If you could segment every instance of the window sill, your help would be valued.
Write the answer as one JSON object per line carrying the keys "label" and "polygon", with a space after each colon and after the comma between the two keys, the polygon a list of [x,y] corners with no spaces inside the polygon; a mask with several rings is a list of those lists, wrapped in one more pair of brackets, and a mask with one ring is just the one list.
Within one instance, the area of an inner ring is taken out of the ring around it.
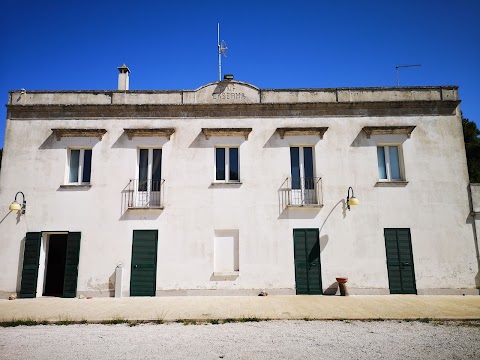
{"label": "window sill", "polygon": [[162,210],[165,208],[162,206],[158,206],[142,207],[138,206],[140,207],[128,207],[128,210],[131,211],[139,211],[144,210],[148,211],[153,210]]}
{"label": "window sill", "polygon": [[403,187],[407,186],[408,182],[409,181],[377,181],[375,185],[375,187]]}
{"label": "window sill", "polygon": [[88,190],[93,186],[90,184],[63,184],[65,185],[60,185],[59,190]]}
{"label": "window sill", "polygon": [[231,281],[236,280],[239,276],[239,271],[233,271],[229,272],[214,272],[210,279],[212,281]]}
{"label": "window sill", "polygon": [[211,187],[218,187],[223,188],[221,187],[227,188],[231,188],[240,187],[242,184],[242,182],[212,182],[210,186]]}
{"label": "window sill", "polygon": [[292,209],[303,209],[320,208],[324,206],[321,204],[300,204],[296,205],[292,204],[289,204],[288,203],[287,208]]}

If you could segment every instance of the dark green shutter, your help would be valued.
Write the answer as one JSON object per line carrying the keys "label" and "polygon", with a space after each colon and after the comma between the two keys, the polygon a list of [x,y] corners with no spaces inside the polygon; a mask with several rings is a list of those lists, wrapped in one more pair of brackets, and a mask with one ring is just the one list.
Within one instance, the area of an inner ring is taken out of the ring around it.
{"label": "dark green shutter", "polygon": [[157,245],[158,241],[158,230],[134,230],[133,233],[131,270],[130,293],[131,296],[155,296],[156,286]]}
{"label": "dark green shutter", "polygon": [[22,276],[21,283],[20,298],[35,298],[36,294],[39,262],[41,239],[41,232],[29,232],[26,233],[23,263]]}
{"label": "dark green shutter", "polygon": [[295,268],[296,290],[296,294],[322,294],[321,270],[319,238],[319,229],[294,229],[294,248]]}
{"label": "dark green shutter", "polygon": [[78,270],[79,256],[80,246],[81,232],[70,232],[68,233],[66,254],[65,271],[63,291],[63,298],[72,298],[76,297],[77,282],[78,276]]}
{"label": "dark green shutter", "polygon": [[412,251],[410,229],[406,228],[394,229],[396,228],[388,228],[384,230],[386,250],[388,277],[389,275],[389,286],[391,294],[416,294],[416,285],[413,261],[413,255]]}

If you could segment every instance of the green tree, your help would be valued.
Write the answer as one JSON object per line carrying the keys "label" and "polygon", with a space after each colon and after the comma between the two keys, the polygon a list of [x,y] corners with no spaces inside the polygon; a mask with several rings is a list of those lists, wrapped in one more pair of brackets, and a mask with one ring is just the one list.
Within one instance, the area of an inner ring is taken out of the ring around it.
{"label": "green tree", "polygon": [[478,136],[480,135],[480,131],[475,123],[462,116],[462,122],[464,137],[466,153],[469,176],[470,182],[475,183],[480,183],[480,139]]}

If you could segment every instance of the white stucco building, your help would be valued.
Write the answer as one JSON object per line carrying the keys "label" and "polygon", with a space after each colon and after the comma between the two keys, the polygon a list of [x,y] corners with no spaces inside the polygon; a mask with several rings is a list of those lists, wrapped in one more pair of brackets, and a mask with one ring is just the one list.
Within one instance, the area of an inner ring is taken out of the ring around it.
{"label": "white stucco building", "polygon": [[[21,297],[56,296],[114,296],[115,288],[125,296],[147,295],[216,294],[319,294],[336,292],[336,276],[347,276],[350,294],[416,293],[421,294],[478,294],[478,252],[469,201],[469,186],[457,90],[456,86],[381,88],[288,89],[261,89],[241,81],[225,80],[186,91],[129,91],[127,67],[120,67],[118,91],[10,91],[3,158],[0,180],[0,297],[17,292]],[[20,190],[26,197],[26,212],[7,210]],[[360,204],[349,209],[345,200],[353,191]],[[116,275],[117,266],[123,268],[123,276]]]}

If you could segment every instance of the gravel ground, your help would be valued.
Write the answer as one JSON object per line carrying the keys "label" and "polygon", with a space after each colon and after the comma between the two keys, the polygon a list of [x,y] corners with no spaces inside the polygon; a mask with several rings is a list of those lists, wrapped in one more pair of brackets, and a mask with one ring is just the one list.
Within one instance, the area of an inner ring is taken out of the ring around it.
{"label": "gravel ground", "polygon": [[150,359],[311,359],[458,359],[480,359],[480,322],[469,323],[449,322],[420,322],[378,321],[372,322],[350,321],[266,321],[261,322],[191,325],[185,325],[176,323],[156,325],[148,324],[133,326],[123,325],[76,325],[60,326],[56,325],[4,328],[0,328],[0,359]]}

